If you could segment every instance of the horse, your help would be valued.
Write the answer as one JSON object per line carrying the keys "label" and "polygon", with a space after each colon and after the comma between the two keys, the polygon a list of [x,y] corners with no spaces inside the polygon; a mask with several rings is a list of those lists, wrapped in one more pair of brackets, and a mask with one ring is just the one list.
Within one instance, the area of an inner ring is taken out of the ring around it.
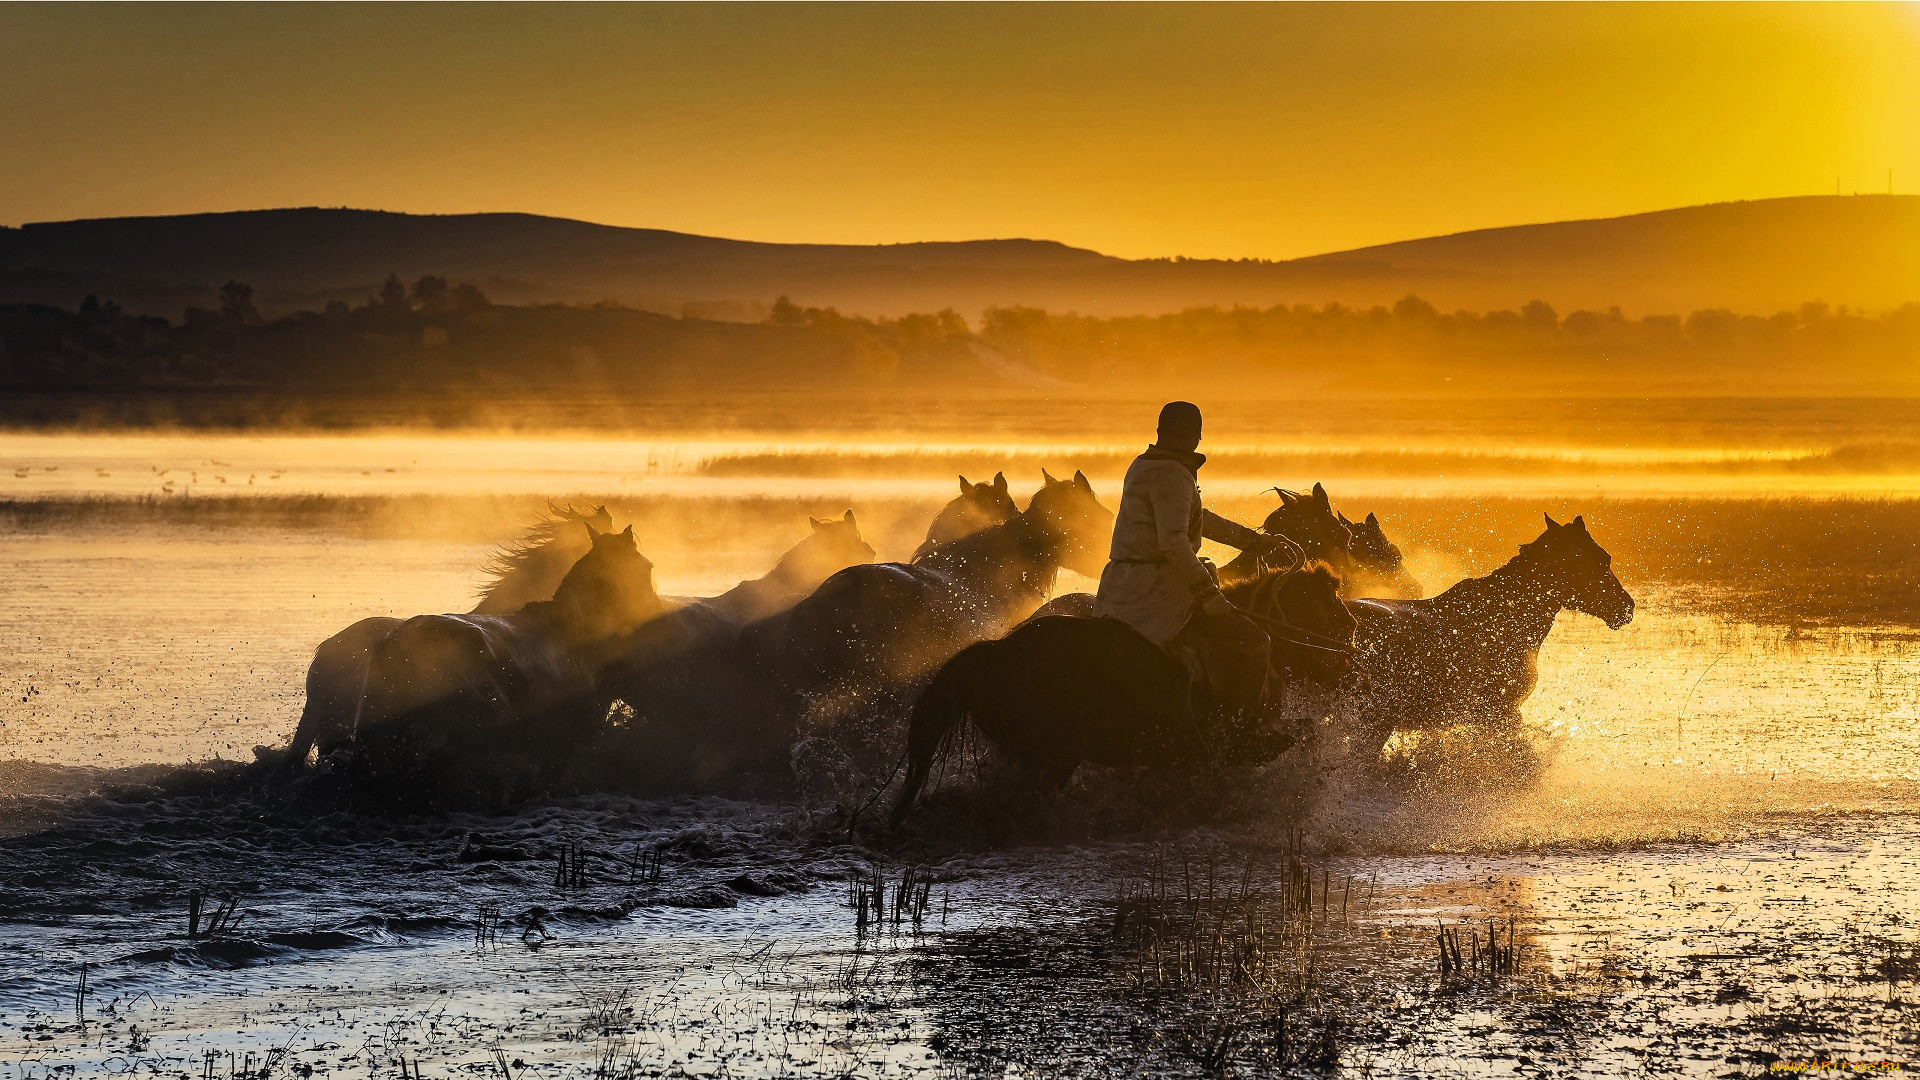
{"label": "horse", "polygon": [[[288,771],[303,766],[310,750],[324,758],[351,737],[353,712],[359,699],[372,646],[403,623],[398,617],[363,618],[320,643],[307,672],[305,705],[291,741],[278,766]],[[611,518],[604,504],[586,512],[550,504],[547,512],[522,537],[491,557],[485,569],[491,580],[471,614],[501,614],[514,611],[531,601],[548,599],[569,569],[590,549],[590,541],[578,528],[583,525],[602,533],[613,531]]]}
{"label": "horse", "polygon": [[840,519],[809,519],[812,533],[782,557],[772,572],[717,597],[691,601],[637,627],[612,646],[615,658],[596,676],[606,695],[626,707],[613,713],[595,749],[613,784],[646,790],[712,790],[730,781],[743,781],[740,749],[757,745],[751,730],[758,726],[752,699],[740,691],[752,673],[743,669],[736,641],[745,623],[777,613],[814,590],[827,577],[848,566],[871,562],[876,553],[861,537],[851,509]]}
{"label": "horse", "polygon": [[[1196,710],[1187,666],[1117,619],[1054,615],[1033,618],[1001,639],[971,644],[943,666],[913,706],[908,735],[908,773],[889,820],[896,829],[912,808],[941,749],[965,719],[1013,762],[1037,774],[1048,789],[1062,789],[1082,762],[1123,767],[1214,762],[1265,763],[1286,750],[1296,733],[1273,730],[1270,721],[1285,701],[1282,695],[1252,714]],[[1295,571],[1275,569],[1226,589],[1230,601],[1270,629],[1271,664],[1285,684],[1298,680],[1331,687],[1347,676],[1356,623],[1338,597],[1339,579],[1323,562]]]}
{"label": "horse", "polygon": [[1537,682],[1537,653],[1563,609],[1593,615],[1616,631],[1632,619],[1636,603],[1612,570],[1610,555],[1592,538],[1582,515],[1563,525],[1546,516],[1544,532],[1501,567],[1483,577],[1464,580],[1433,598],[1416,600],[1359,599],[1346,602],[1358,623],[1359,654],[1368,676],[1360,697],[1360,741],[1355,746],[1364,761],[1374,761],[1395,730],[1434,730],[1468,724],[1512,740],[1519,737],[1521,707]]}
{"label": "horse", "polygon": [[997,472],[992,482],[970,483],[964,475],[959,476],[960,494],[939,511],[929,526],[925,539],[908,561],[916,561],[936,548],[1007,520],[1019,511],[1009,492],[1008,483],[1003,472]]}
{"label": "horse", "polygon": [[596,690],[597,674],[611,659],[610,644],[664,610],[652,580],[652,564],[637,549],[631,526],[619,533],[602,533],[587,524],[591,546],[562,579],[551,600],[531,602],[512,614],[419,616],[406,620],[373,645],[355,712],[354,751],[347,773],[353,786],[385,800],[414,805],[433,802],[449,792],[476,797],[507,775],[505,797],[514,798],[531,762],[535,781],[584,743],[609,706]]}
{"label": "horse", "polygon": [[[1315,483],[1309,496],[1275,487],[1281,504],[1266,517],[1259,531],[1287,539],[1304,551],[1306,559],[1326,563],[1344,578],[1353,568],[1350,530],[1333,512],[1327,492],[1320,483]],[[1218,571],[1222,586],[1253,579],[1260,571],[1257,552],[1245,550]]]}
{"label": "horse", "polygon": [[1362,522],[1356,523],[1336,512],[1339,521],[1350,529],[1353,570],[1348,578],[1352,592],[1362,596],[1396,599],[1420,599],[1424,594],[1424,587],[1405,567],[1402,552],[1386,535],[1376,515],[1370,511]]}
{"label": "horse", "polygon": [[488,579],[471,614],[507,614],[518,610],[527,603],[551,599],[557,584],[591,547],[579,526],[586,525],[601,533],[613,532],[612,518],[603,504],[586,511],[549,504],[547,513],[535,521],[521,538],[490,555],[483,569]]}
{"label": "horse", "polygon": [[813,591],[832,574],[847,567],[872,562],[877,553],[861,536],[853,511],[849,508],[840,519],[808,519],[811,529],[809,535],[781,556],[774,567],[762,577],[744,581],[720,595],[695,602],[740,625],[778,613]]}
{"label": "horse", "polygon": [[996,635],[1034,610],[1046,598],[1061,567],[1088,574],[1100,573],[1114,514],[1101,504],[1083,472],[1059,481],[1043,470],[1043,485],[1024,510],[1005,521],[941,546],[914,562],[869,564],[843,569],[784,614],[748,626],[741,639],[780,692],[790,697],[865,684],[896,685],[938,666],[969,642]]}

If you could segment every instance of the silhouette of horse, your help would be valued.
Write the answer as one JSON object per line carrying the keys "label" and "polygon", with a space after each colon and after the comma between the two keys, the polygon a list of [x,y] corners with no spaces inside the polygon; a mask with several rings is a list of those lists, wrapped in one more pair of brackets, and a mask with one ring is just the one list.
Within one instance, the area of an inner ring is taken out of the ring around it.
{"label": "silhouette of horse", "polygon": [[[1081,762],[1123,766],[1266,762],[1284,752],[1298,734],[1274,727],[1284,696],[1251,714],[1196,711],[1187,667],[1117,619],[1044,615],[1027,622],[1002,639],[971,644],[941,668],[913,708],[908,737],[908,773],[889,821],[896,828],[910,811],[937,756],[965,719],[1016,764],[1034,771],[1051,790],[1064,787]],[[1298,571],[1273,570],[1231,588],[1228,599],[1268,626],[1273,648],[1271,663],[1284,677],[1331,687],[1347,674],[1356,624],[1338,597],[1339,579],[1324,563]]]}
{"label": "silhouette of horse", "polygon": [[582,512],[570,506],[549,505],[546,514],[535,521],[522,537],[491,555],[482,569],[489,579],[472,614],[504,614],[514,612],[530,602],[550,599],[559,582],[592,545],[579,526],[586,525],[601,533],[613,532],[612,519],[604,504]]}
{"label": "silhouette of horse", "polygon": [[[306,676],[306,695],[302,715],[279,767],[298,769],[315,747],[323,758],[351,737],[354,710],[358,703],[372,646],[402,623],[400,618],[371,617],[360,620],[318,645]],[[604,505],[584,512],[550,504],[547,511],[522,537],[491,557],[486,567],[491,580],[473,614],[499,614],[517,610],[530,601],[548,599],[569,569],[590,550],[590,542],[581,525],[602,533],[611,531],[612,521]]]}
{"label": "silhouette of horse", "polygon": [[997,472],[992,483],[971,484],[964,475],[959,477],[960,494],[939,511],[929,526],[925,539],[908,561],[916,561],[940,545],[968,536],[990,526],[1006,521],[1018,512],[1003,472]]}
{"label": "silhouette of horse", "polygon": [[1424,586],[1405,568],[1402,552],[1386,535],[1375,514],[1370,512],[1361,523],[1352,522],[1343,514],[1337,514],[1339,521],[1350,528],[1353,570],[1348,578],[1348,595],[1397,599],[1418,599],[1424,596]]}
{"label": "silhouette of horse", "polygon": [[587,525],[592,547],[568,572],[550,600],[531,602],[510,615],[423,615],[406,620],[372,646],[355,719],[355,749],[347,775],[354,786],[382,801],[419,806],[445,799],[485,798],[489,790],[508,800],[528,794],[525,781],[537,783],[588,738],[609,704],[595,687],[620,636],[661,613],[663,604],[653,586],[651,563],[637,550],[631,527],[619,533],[601,533]]}
{"label": "silhouette of horse", "polygon": [[1357,639],[1368,678],[1361,696],[1361,738],[1355,745],[1362,761],[1377,761],[1380,750],[1396,730],[1430,730],[1469,724],[1517,739],[1521,706],[1537,682],[1537,653],[1562,609],[1594,615],[1615,630],[1632,620],[1635,601],[1613,573],[1610,556],[1590,535],[1582,516],[1563,526],[1548,516],[1545,531],[1507,563],[1484,577],[1464,580],[1434,598],[1419,600],[1362,599],[1347,602],[1359,625]]}
{"label": "silhouette of horse", "polygon": [[760,578],[744,581],[720,596],[695,601],[738,625],[779,613],[810,593],[835,572],[850,566],[869,563],[877,556],[875,551],[862,537],[851,508],[839,519],[809,519],[811,533],[779,558],[774,568]]}
{"label": "silhouette of horse", "polygon": [[823,580],[847,566],[872,562],[875,552],[861,537],[851,510],[841,520],[810,519],[812,533],[783,557],[771,573],[712,599],[693,601],[637,627],[614,646],[615,657],[598,676],[606,695],[624,704],[596,746],[595,766],[608,773],[607,784],[639,791],[710,791],[725,787],[749,789],[764,778],[755,771],[762,762],[758,698],[748,688],[755,675],[736,646],[741,629],[750,620],[775,614],[813,591]]}
{"label": "silhouette of horse", "polygon": [[1024,510],[1004,522],[943,545],[914,562],[869,564],[841,570],[786,613],[754,624],[743,633],[742,644],[789,703],[799,696],[855,687],[896,685],[939,665],[965,644],[998,634],[1033,611],[1046,598],[1062,565],[1090,575],[1100,572],[1112,527],[1113,513],[1099,503],[1086,476],[1077,471],[1072,480],[1057,480],[1043,470],[1043,485]]}
{"label": "silhouette of horse", "polygon": [[[1260,528],[1261,532],[1286,538],[1303,550],[1308,561],[1324,561],[1338,573],[1344,575],[1352,572],[1351,530],[1334,515],[1325,487],[1316,482],[1309,496],[1278,488],[1274,488],[1282,504],[1269,514]],[[1257,553],[1249,551],[1242,553],[1220,569],[1219,576],[1222,586],[1251,580],[1260,570]]]}

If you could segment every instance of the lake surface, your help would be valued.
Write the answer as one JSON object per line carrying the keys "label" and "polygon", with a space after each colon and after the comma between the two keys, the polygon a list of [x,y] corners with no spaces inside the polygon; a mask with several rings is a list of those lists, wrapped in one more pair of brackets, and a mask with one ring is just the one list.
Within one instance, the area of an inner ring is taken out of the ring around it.
{"label": "lake surface", "polygon": [[[633,521],[664,592],[703,596],[760,573],[807,530],[805,516],[853,509],[883,557],[903,557],[954,484],[948,465],[1089,461],[1096,488],[1109,497],[1130,444],[1090,425],[1052,440],[1027,433],[669,432],[665,436],[0,434],[0,725],[0,1076],[141,1070],[175,1075],[398,1072],[562,1075],[901,1075],[926,1071],[1093,1074],[1313,1069],[1324,1044],[1336,1070],[1421,1075],[1760,1073],[1771,1058],[1914,1058],[1920,767],[1920,640],[1909,476],[1788,468],[1843,443],[1803,412],[1776,437],[1638,446],[1507,433],[1496,452],[1433,421],[1403,440],[1223,431],[1207,492],[1221,510],[1254,522],[1272,502],[1261,487],[1324,480],[1353,517],[1376,508],[1430,590],[1498,565],[1551,514],[1583,512],[1641,606],[1623,630],[1565,614],[1540,655],[1541,684],[1526,707],[1546,768],[1525,791],[1451,782],[1381,784],[1344,767],[1335,750],[1254,779],[1245,816],[1151,830],[1032,832],[1008,847],[928,834],[886,850],[848,843],[824,809],[697,800],[572,799],[506,816],[380,820],[308,815],[267,795],[216,796],[182,778],[288,737],[313,644],[357,617],[470,608],[485,556],[550,499],[607,503],[619,526]],[[1204,988],[1142,987],[1142,960],[1114,927],[1120,898],[1180,866],[1182,903],[1203,864],[1246,890],[1236,915],[1315,962]],[[1435,932],[1510,919],[1521,960],[1502,978],[1442,974]],[[933,883],[922,919],[862,928],[848,880],[918,866]],[[239,896],[240,927],[212,941],[184,934],[187,895]],[[1308,921],[1275,908],[1295,850],[1323,887]],[[1486,466],[1463,476],[1383,472],[1407,448]],[[1255,477],[1230,460],[1285,460],[1348,460],[1352,472]],[[591,853],[586,884],[554,885],[554,850],[578,841]],[[1090,775],[1066,796],[1067,811],[1111,797],[1115,782]],[[471,833],[517,858],[462,862]],[[659,850],[660,879],[638,870],[634,852]]]}

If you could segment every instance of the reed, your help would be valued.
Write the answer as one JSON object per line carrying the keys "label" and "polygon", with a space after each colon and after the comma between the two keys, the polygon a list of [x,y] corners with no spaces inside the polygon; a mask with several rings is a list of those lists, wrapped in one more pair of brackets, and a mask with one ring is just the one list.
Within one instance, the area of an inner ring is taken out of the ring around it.
{"label": "reed", "polygon": [[[885,869],[875,866],[866,875],[856,875],[848,880],[847,902],[855,911],[856,940],[862,938],[871,930],[876,933],[890,926],[896,934],[904,924],[915,935],[923,934],[925,922],[931,910],[931,890],[934,882],[930,871],[926,867],[910,866],[902,870],[898,881],[890,883]],[[944,927],[948,906],[948,896],[944,895],[939,920]]]}
{"label": "reed", "polygon": [[1497,921],[1491,920],[1486,923],[1484,940],[1480,935],[1479,928],[1471,925],[1465,927],[1464,948],[1461,928],[1440,927],[1437,934],[1439,972],[1443,979],[1484,977],[1493,982],[1518,973],[1518,943],[1515,923],[1509,918],[1506,928],[1504,945]]}
{"label": "reed", "polygon": [[[216,902],[210,911],[205,908],[206,897],[200,889],[189,892],[187,937],[191,940],[214,937],[234,931],[247,914],[237,909],[238,897],[230,896]],[[203,914],[206,921],[202,926]]]}
{"label": "reed", "polygon": [[587,861],[588,855],[582,843],[575,841],[570,841],[557,848],[554,888],[579,888],[588,885]]}

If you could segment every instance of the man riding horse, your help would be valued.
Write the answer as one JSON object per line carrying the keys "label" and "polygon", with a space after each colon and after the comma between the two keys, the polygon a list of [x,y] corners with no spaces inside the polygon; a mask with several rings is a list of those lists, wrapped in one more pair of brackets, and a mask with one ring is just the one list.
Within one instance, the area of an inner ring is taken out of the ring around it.
{"label": "man riding horse", "polygon": [[1266,634],[1222,595],[1213,566],[1198,556],[1203,537],[1262,555],[1282,549],[1285,543],[1217,515],[1203,507],[1196,474],[1207,458],[1196,451],[1203,431],[1200,409],[1187,401],[1167,403],[1159,414],[1157,440],[1129,466],[1116,516],[1108,564],[1101,575],[1094,614],[1118,619],[1184,662],[1215,707],[1235,709],[1258,705],[1265,696],[1270,644]]}

